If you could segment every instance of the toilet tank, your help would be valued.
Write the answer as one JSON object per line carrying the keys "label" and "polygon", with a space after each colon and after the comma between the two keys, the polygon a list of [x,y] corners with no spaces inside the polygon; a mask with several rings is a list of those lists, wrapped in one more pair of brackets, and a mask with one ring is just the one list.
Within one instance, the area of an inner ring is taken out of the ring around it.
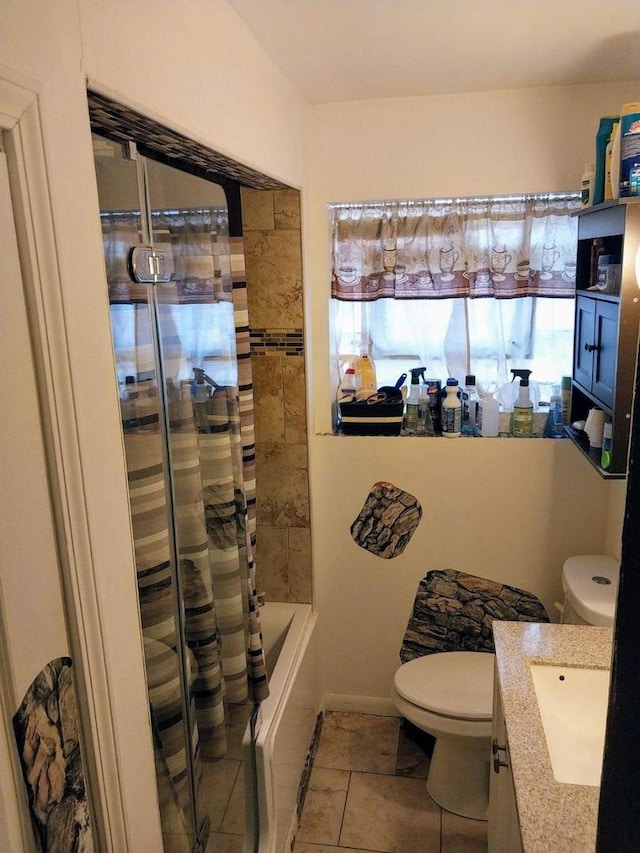
{"label": "toilet tank", "polygon": [[613,627],[617,600],[619,576],[619,562],[609,555],[579,555],[568,558],[564,564],[562,578],[564,597],[561,622],[571,624],[586,624],[600,626]]}

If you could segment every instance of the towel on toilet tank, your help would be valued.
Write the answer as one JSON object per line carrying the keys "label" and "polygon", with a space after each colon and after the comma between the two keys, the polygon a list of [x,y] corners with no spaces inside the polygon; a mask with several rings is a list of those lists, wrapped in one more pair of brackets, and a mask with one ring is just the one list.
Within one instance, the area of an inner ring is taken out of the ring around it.
{"label": "towel on toilet tank", "polygon": [[495,651],[491,624],[494,619],[507,621],[550,622],[547,611],[538,597],[528,591],[451,569],[429,571],[420,582],[400,652],[402,664],[426,654],[451,651]]}

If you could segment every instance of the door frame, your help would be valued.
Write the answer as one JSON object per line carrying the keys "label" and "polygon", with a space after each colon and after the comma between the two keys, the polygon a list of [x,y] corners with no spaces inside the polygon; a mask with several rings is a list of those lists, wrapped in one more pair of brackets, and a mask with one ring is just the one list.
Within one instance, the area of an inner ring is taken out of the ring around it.
{"label": "door frame", "polygon": [[[89,505],[83,471],[83,448],[74,401],[69,340],[64,304],[64,284],[61,277],[43,131],[40,114],[44,85],[0,64],[0,125],[7,157],[26,304],[39,384],[38,389],[47,455],[47,465],[57,537],[59,567],[76,679],[86,777],[94,819],[94,847],[105,853],[137,853],[141,848],[150,853],[163,851],[147,705],[140,707],[138,691],[131,701],[138,702],[135,715],[123,697],[132,683],[141,687],[146,697],[146,684],[141,636],[136,636],[133,652],[126,661],[118,660],[118,631],[109,632],[104,597],[104,584],[97,575],[96,547],[91,527],[101,521]],[[20,818],[9,801],[9,821],[14,827]],[[126,746],[133,736],[136,740],[135,754]],[[135,575],[126,581],[135,589]],[[139,797],[126,795],[139,790]]]}

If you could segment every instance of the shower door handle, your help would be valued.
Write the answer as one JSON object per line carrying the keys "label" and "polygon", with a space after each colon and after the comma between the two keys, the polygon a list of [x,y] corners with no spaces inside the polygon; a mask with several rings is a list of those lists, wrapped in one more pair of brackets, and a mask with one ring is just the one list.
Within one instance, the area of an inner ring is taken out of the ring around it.
{"label": "shower door handle", "polygon": [[130,276],[134,282],[146,284],[151,283],[168,283],[171,279],[171,275],[168,269],[168,252],[159,251],[147,246],[136,246],[131,248],[127,260],[127,264]]}

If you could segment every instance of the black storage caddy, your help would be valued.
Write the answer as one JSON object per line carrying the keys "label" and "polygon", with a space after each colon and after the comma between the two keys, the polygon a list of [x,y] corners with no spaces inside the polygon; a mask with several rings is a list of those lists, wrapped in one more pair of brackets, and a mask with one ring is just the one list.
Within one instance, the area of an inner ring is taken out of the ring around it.
{"label": "black storage caddy", "polygon": [[366,435],[373,436],[400,435],[403,421],[404,402],[384,402],[368,403],[364,401],[358,402],[339,403],[341,417],[342,431],[345,435]]}

